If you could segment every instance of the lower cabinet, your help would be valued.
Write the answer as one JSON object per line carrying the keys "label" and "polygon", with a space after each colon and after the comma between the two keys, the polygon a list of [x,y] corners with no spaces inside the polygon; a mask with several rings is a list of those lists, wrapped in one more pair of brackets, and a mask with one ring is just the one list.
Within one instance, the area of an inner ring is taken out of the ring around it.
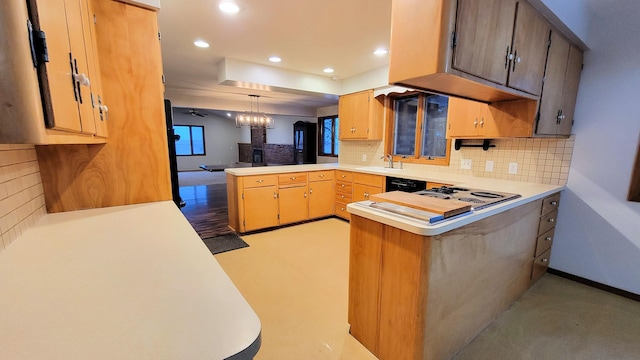
{"label": "lower cabinet", "polygon": [[227,191],[229,222],[229,227],[238,232],[243,233],[333,215],[334,211],[334,195],[335,191],[334,170],[321,170],[318,171],[242,176],[227,175]]}
{"label": "lower cabinet", "polygon": [[242,232],[249,231],[276,226],[278,225],[278,198],[277,187],[274,185],[261,187],[251,188],[245,188],[243,192],[243,202],[244,214],[243,227]]}
{"label": "lower cabinet", "polygon": [[332,178],[331,180],[328,180],[309,182],[309,212],[308,217],[311,219],[334,215],[334,182]]}
{"label": "lower cabinet", "polygon": [[279,189],[279,207],[280,211],[279,218],[279,224],[281,225],[303,221],[309,218],[308,206],[309,204],[307,184],[306,183],[302,186],[288,187]]}
{"label": "lower cabinet", "polygon": [[384,191],[385,183],[385,176],[359,173],[353,173],[353,188],[352,201],[357,202],[361,201],[368,200],[370,195],[381,193]]}
{"label": "lower cabinet", "polygon": [[542,204],[534,255],[534,259],[531,274],[531,281],[535,282],[547,271],[549,263],[552,244],[554,239],[555,225],[557,221],[558,210],[560,198],[560,192],[547,197],[542,200]]}

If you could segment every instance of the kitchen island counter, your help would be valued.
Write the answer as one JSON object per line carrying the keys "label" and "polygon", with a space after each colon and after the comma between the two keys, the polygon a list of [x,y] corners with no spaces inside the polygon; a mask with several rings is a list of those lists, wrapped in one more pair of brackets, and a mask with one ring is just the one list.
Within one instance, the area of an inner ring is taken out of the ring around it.
{"label": "kitchen island counter", "polygon": [[260,347],[260,320],[174,204],[167,201],[152,203],[49,214],[0,254],[0,359],[252,359]]}

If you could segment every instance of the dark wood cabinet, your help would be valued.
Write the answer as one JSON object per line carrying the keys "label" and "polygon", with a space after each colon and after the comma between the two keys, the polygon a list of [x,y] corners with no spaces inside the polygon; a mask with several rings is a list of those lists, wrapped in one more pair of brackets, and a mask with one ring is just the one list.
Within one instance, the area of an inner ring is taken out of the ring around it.
{"label": "dark wood cabinet", "polygon": [[540,101],[539,116],[534,135],[547,136],[570,136],[578,88],[582,67],[583,55],[581,50],[571,44],[556,31],[552,31],[550,38],[543,88]]}
{"label": "dark wood cabinet", "polygon": [[294,124],[293,137],[294,135],[294,158],[293,160],[294,164],[312,164],[316,163],[317,124],[303,121],[299,121]]}

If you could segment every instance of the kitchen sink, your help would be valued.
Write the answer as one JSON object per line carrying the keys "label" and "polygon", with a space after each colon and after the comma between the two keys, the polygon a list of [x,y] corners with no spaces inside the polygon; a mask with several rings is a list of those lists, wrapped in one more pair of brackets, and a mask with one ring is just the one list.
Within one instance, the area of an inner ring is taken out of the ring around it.
{"label": "kitchen sink", "polygon": [[365,167],[357,167],[356,170],[370,171],[383,172],[397,172],[402,171],[405,169],[393,168],[389,168],[381,166],[367,166]]}

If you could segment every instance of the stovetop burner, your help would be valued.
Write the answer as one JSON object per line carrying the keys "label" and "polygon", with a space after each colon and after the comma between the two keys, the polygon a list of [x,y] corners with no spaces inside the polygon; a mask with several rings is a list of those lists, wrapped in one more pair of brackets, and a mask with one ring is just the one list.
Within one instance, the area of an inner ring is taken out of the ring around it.
{"label": "stovetop burner", "polygon": [[452,187],[442,186],[416,192],[416,194],[452,201],[460,201],[472,204],[472,209],[477,210],[505,201],[520,197],[519,194],[506,193],[479,189],[472,189],[460,187]]}

